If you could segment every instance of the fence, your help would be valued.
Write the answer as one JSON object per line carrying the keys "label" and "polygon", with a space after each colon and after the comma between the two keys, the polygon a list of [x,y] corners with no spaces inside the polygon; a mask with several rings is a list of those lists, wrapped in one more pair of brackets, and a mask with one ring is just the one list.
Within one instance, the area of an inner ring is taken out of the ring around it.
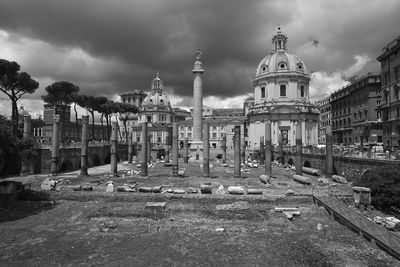
{"label": "fence", "polygon": [[340,201],[330,196],[318,196],[314,195],[313,197],[315,202],[325,207],[333,218],[335,218],[343,223],[352,229],[374,242],[381,247],[386,251],[400,260],[400,236],[388,230],[384,227],[375,223],[370,219],[355,211],[349,208]]}

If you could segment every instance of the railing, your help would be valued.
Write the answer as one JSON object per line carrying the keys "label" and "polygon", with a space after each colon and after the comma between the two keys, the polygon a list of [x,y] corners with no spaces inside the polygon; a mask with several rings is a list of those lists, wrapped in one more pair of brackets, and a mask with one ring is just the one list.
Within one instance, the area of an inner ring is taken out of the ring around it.
{"label": "railing", "polygon": [[349,208],[340,201],[332,197],[328,196],[318,196],[314,195],[314,200],[323,205],[329,212],[333,217],[339,219],[345,224],[371,240],[373,240],[380,246],[389,253],[399,259],[400,259],[400,236],[393,233],[388,230],[384,227],[373,222],[372,219],[368,218],[357,212]]}

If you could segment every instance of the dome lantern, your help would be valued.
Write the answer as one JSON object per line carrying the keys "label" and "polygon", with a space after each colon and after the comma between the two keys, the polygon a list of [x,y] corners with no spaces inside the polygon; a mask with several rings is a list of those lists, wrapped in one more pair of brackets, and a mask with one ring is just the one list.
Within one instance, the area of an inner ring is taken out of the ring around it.
{"label": "dome lantern", "polygon": [[281,32],[281,29],[279,25],[277,33],[272,39],[273,46],[272,53],[280,51],[287,51],[287,36]]}

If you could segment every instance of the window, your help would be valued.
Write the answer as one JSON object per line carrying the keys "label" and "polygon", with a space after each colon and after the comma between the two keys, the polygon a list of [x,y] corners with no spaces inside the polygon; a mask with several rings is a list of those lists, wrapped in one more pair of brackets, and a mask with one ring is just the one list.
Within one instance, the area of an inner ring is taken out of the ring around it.
{"label": "window", "polygon": [[190,126],[188,126],[188,131],[191,131],[192,129],[192,127]]}
{"label": "window", "polygon": [[188,138],[191,138],[192,137],[192,133],[188,133]]}
{"label": "window", "polygon": [[215,127],[214,125],[212,128],[213,131],[216,131],[217,129],[216,125]]}
{"label": "window", "polygon": [[162,136],[158,136],[157,138],[157,142],[160,143],[162,142],[161,137]]}
{"label": "window", "polygon": [[152,116],[147,116],[147,121],[150,122],[152,121]]}
{"label": "window", "polygon": [[180,135],[181,138],[184,138],[184,133],[181,132]]}
{"label": "window", "polygon": [[280,96],[281,96],[285,97],[286,95],[286,85],[280,85]]}
{"label": "window", "polygon": [[137,142],[140,142],[140,136],[137,136],[136,139]]}
{"label": "window", "polygon": [[304,97],[304,87],[302,84],[300,87],[300,96],[303,97]]}
{"label": "window", "polygon": [[217,138],[217,133],[212,133],[212,138]]}
{"label": "window", "polygon": [[159,120],[162,121],[166,121],[166,115],[164,114],[160,114],[159,116]]}
{"label": "window", "polygon": [[376,101],[376,106],[380,106],[381,105],[381,101],[379,100]]}
{"label": "window", "polygon": [[265,98],[265,87],[262,87],[261,90],[261,98]]}
{"label": "window", "polygon": [[398,81],[399,77],[399,66],[398,66],[394,68],[395,81]]}
{"label": "window", "polygon": [[212,143],[212,148],[216,149],[214,148],[216,148],[216,143]]}

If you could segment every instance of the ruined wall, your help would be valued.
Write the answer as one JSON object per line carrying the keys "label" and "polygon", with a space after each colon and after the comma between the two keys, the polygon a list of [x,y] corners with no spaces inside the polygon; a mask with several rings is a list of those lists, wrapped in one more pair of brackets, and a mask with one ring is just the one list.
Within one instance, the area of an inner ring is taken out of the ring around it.
{"label": "ruined wall", "polygon": [[[60,172],[67,171],[72,171],[80,169],[80,155],[81,149],[78,147],[70,147],[68,148],[61,148],[60,150],[58,167]],[[88,151],[88,167],[91,167],[110,163],[110,145],[104,145],[102,146],[89,146]],[[50,148],[42,148],[37,150],[36,151],[37,155],[35,158],[35,173],[50,173],[51,157],[51,152]],[[128,148],[127,144],[118,144],[118,156],[120,160],[127,160]]]}

